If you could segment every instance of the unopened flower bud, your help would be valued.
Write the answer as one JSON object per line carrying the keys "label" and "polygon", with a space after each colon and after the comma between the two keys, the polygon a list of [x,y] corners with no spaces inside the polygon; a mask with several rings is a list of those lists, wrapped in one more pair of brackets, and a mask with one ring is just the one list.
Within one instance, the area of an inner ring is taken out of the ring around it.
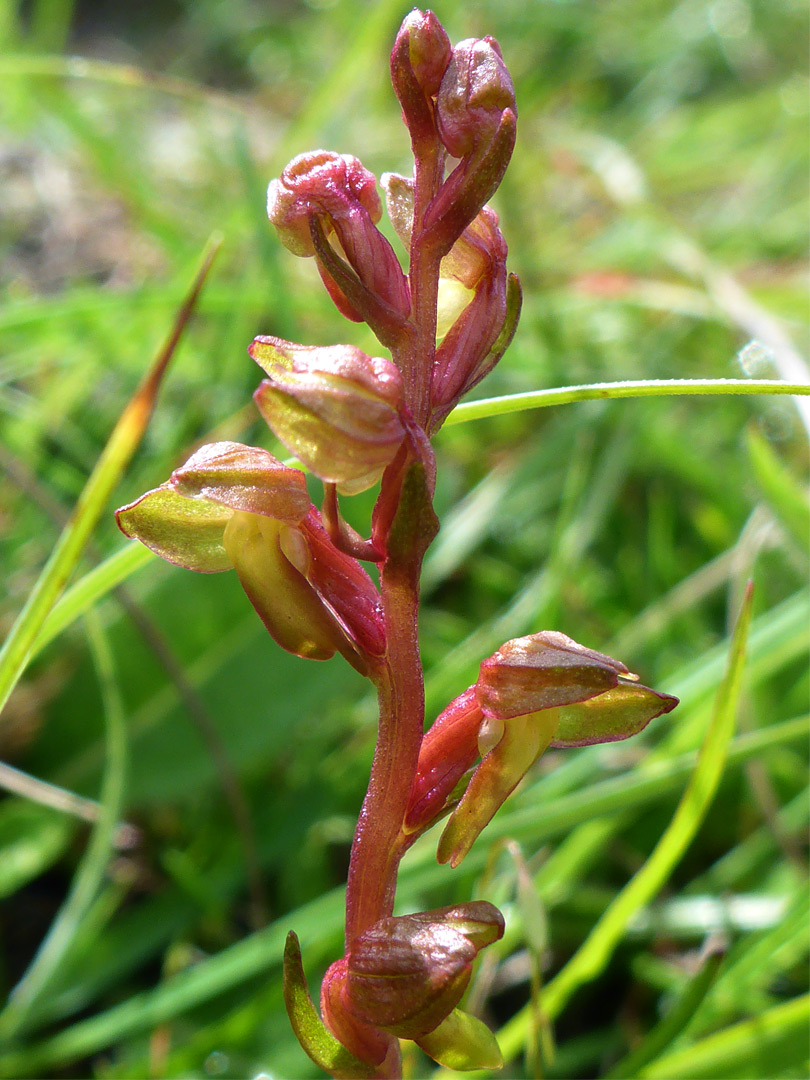
{"label": "unopened flower bud", "polygon": [[441,149],[435,124],[433,100],[440,87],[442,78],[451,58],[452,50],[448,37],[435,16],[430,12],[424,13],[416,9],[407,16],[398,33],[392,50],[390,65],[393,87],[401,105],[403,119],[410,132],[413,148],[417,157],[424,153],[435,153]]}
{"label": "unopened flower bud", "polygon": [[465,157],[494,138],[506,110],[516,111],[514,88],[497,43],[492,37],[480,39],[467,39],[454,46],[452,57],[443,77],[437,98],[437,118],[440,137],[450,154],[459,158]]}
{"label": "unopened flower bud", "polygon": [[[321,523],[319,513],[313,508],[298,528],[306,542],[306,551],[304,555],[294,553],[287,547],[282,548],[292,563],[306,579],[340,626],[349,642],[365,657],[381,657],[386,649],[383,611],[380,594],[369,576],[358,560],[337,549]],[[342,650],[348,660],[358,667],[353,656]]]}
{"label": "unopened flower bud", "polygon": [[406,433],[399,415],[404,400],[400,373],[390,360],[370,357],[354,346],[308,347],[269,337],[256,337],[248,352],[270,376],[255,393],[257,406],[278,439],[322,480],[338,484],[343,492],[352,493],[364,490],[375,482],[394,457]]}
{"label": "unopened flower bud", "polygon": [[503,935],[504,923],[500,912],[487,902],[473,902],[412,915],[381,919],[354,941],[347,958],[346,1006],[358,1019],[403,1038],[418,1039],[436,1029],[455,1008],[469,981],[473,961],[480,950]]}
{"label": "unopened flower bud", "polygon": [[408,48],[408,58],[416,80],[420,87],[427,96],[436,96],[443,77],[452,56],[452,47],[446,32],[432,11],[423,12],[415,9],[406,16],[402,24],[398,37],[407,36]]}

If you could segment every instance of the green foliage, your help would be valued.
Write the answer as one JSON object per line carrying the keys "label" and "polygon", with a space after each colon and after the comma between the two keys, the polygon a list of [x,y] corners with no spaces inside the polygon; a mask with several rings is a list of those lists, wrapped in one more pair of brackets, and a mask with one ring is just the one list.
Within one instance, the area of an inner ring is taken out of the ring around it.
{"label": "green foliage", "polygon": [[[387,51],[406,8],[386,1],[258,5],[236,0],[139,7],[9,2],[0,5],[3,140],[0,409],[6,629],[23,607],[122,410],[166,335],[212,229],[223,231],[223,248],[167,379],[143,444],[102,517],[69,589],[28,644],[34,657],[0,720],[0,757],[36,776],[101,803],[95,830],[12,794],[0,805],[0,983],[10,993],[49,934],[57,944],[0,1048],[0,1076],[316,1076],[288,1027],[280,983],[284,938],[296,927],[313,981],[340,951],[344,866],[373,748],[374,706],[361,679],[340,660],[306,664],[273,646],[230,573],[199,578],[125,546],[110,510],[160,482],[202,439],[236,439],[279,450],[247,401],[258,377],[245,349],[257,333],[332,345],[345,331],[309,265],[280,249],[263,218],[264,188],[291,155],[318,145],[358,155],[375,172],[405,169],[408,153],[387,74]],[[502,1028],[554,977],[619,907],[608,948],[556,1020],[556,1057],[543,1063],[544,1075],[799,1077],[807,1073],[807,647],[807,440],[800,413],[789,397],[757,395],[608,400],[596,389],[541,399],[522,412],[477,403],[453,416],[437,438],[439,535],[426,563],[422,628],[430,717],[475,679],[480,661],[508,638],[552,627],[620,659],[683,704],[632,743],[547,754],[455,872],[435,864],[435,834],[418,841],[402,868],[403,911],[487,896],[512,916],[464,1006]],[[806,9],[794,0],[581,3],[447,0],[438,12],[452,38],[493,33],[514,73],[520,113],[517,152],[495,203],[524,292],[523,315],[511,348],[486,384],[487,397],[622,380],[804,379],[790,364],[808,348],[802,264],[806,251]],[[749,577],[756,589],[737,725],[713,799],[662,877],[654,872],[702,773],[694,770],[729,654],[729,626]],[[131,846],[111,847],[110,818],[124,774],[116,712],[125,718],[128,763],[123,799]],[[352,501],[353,525],[367,534],[372,492]],[[718,944],[726,955],[706,976],[700,950]],[[553,1049],[539,1012],[530,1010],[544,1055]],[[626,912],[629,880],[652,885]],[[535,1047],[530,1021],[511,1050]],[[90,648],[78,615],[98,619]],[[377,352],[361,327],[351,343]],[[519,1054],[508,1074],[530,1075]],[[527,875],[541,908],[526,902]]]}

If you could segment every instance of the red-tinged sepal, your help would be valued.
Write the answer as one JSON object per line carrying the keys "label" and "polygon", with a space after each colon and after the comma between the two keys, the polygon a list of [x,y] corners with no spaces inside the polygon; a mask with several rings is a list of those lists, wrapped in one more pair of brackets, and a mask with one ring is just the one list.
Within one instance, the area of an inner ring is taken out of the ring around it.
{"label": "red-tinged sepal", "polygon": [[205,445],[194,453],[183,466],[174,471],[168,481],[116,512],[118,525],[127,536],[137,539],[167,561],[201,572],[216,572],[230,569],[231,563],[223,543],[224,530],[234,511],[240,510],[295,525],[307,515],[310,505],[302,472],[284,466],[265,450],[230,442]]}
{"label": "red-tinged sepal", "polygon": [[513,152],[516,136],[516,114],[508,108],[503,114],[499,126],[491,143],[469,158],[464,158],[448,176],[429,206],[424,219],[424,235],[442,256],[447,255],[456,241],[490,199],[500,184]]}
{"label": "red-tinged sepal", "polygon": [[479,757],[479,732],[484,718],[473,686],[447,706],[424,736],[421,744],[416,774],[403,827],[407,833],[415,833],[427,827],[444,811],[448,801],[458,783]]}
{"label": "red-tinged sepal", "polygon": [[365,1023],[400,1037],[418,1040],[436,1029],[456,1007],[468,984],[474,959],[479,951],[503,935],[503,918],[496,908],[484,901],[458,905],[412,915],[382,918],[354,941],[347,957],[345,1005],[355,1017]]}
{"label": "red-tinged sepal", "polygon": [[309,994],[303,967],[299,943],[295,933],[289,932],[285,946],[283,970],[283,990],[285,1005],[292,1028],[301,1046],[315,1064],[337,1080],[370,1080],[377,1075],[377,1063],[370,1063],[354,1054],[334,1036],[321,1020]]}
{"label": "red-tinged sepal", "polygon": [[507,277],[505,263],[500,263],[492,267],[492,272],[480,281],[469,304],[465,307],[447,332],[436,352],[431,381],[431,404],[434,411],[445,412],[453,407],[475,381],[482,364],[490,355],[504,325],[507,314]]}
{"label": "red-tinged sepal", "polygon": [[[499,332],[488,349],[480,348],[460,367],[445,362],[444,356],[437,356],[437,372],[443,368],[450,377],[443,380],[439,374],[435,374],[432,390],[432,412],[428,430],[432,435],[441,427],[448,414],[454,409],[457,402],[490,373],[500,360],[514,337],[522,306],[522,292],[520,282],[516,275],[510,273],[506,280],[505,313]],[[460,318],[467,316],[465,311]]]}
{"label": "red-tinged sepal", "polygon": [[318,512],[313,508],[308,517],[300,526],[300,532],[305,541],[305,545],[288,543],[284,548],[287,557],[306,579],[341,627],[352,648],[352,652],[340,649],[344,656],[357,667],[353,654],[372,659],[382,657],[386,649],[385,626],[381,599],[378,589],[358,560],[336,548],[323,526]]}
{"label": "red-tinged sepal", "polygon": [[278,438],[321,480],[337,484],[342,492],[352,494],[371,486],[393,460],[406,434],[400,415],[403,405],[403,391],[400,373],[390,360],[369,356],[354,346],[304,347],[275,337],[256,337],[248,351],[269,376],[254,395],[259,410]]}
{"label": "red-tinged sepal", "polygon": [[564,634],[553,631],[544,631],[508,641],[481,664],[476,692],[484,714],[491,717],[505,719],[586,700],[617,686],[619,676],[629,674],[626,666],[610,657],[580,645]]}

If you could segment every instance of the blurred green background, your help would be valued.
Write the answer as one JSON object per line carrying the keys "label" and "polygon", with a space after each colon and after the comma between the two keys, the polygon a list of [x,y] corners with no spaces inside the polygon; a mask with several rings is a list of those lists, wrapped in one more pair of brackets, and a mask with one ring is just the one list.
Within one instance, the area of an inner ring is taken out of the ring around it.
{"label": "blurred green background", "polygon": [[[756,581],[755,614],[737,740],[709,816],[658,898],[638,911],[594,982],[575,995],[556,1026],[557,1054],[515,1059],[505,1076],[603,1077],[693,994],[695,1003],[666,1049],[683,1077],[806,1077],[808,1032],[798,1008],[807,989],[807,661],[807,414],[784,396],[587,402],[449,427],[437,436],[439,538],[426,564],[422,626],[429,718],[474,679],[478,663],[506,638],[550,627],[621,658],[649,684],[683,697],[682,707],[627,744],[547,754],[457,872],[435,866],[430,836],[404,865],[400,898],[403,911],[485,895],[505,908],[510,930],[475,984],[473,1002],[496,1030],[530,1000],[532,984],[557,972],[651,850],[672,816],[710,713],[745,579]],[[346,340],[377,352],[366,329],[345,323],[324,296],[313,265],[282,250],[264,219],[265,185],[295,153],[320,146],[358,155],[370,170],[410,173],[409,146],[388,77],[388,51],[407,7],[384,0],[173,0],[169,3],[56,0],[0,0],[0,447],[1,626],[11,627],[121,409],[165,336],[210,233],[221,230],[225,243],[115,506],[160,483],[191,446],[213,435],[275,447],[249,401],[258,377],[245,349],[256,332],[323,344]],[[126,835],[17,1037],[0,1048],[0,1075],[62,1077],[315,1077],[288,1028],[280,991],[280,953],[287,929],[299,931],[312,984],[341,949],[341,889],[374,744],[374,699],[340,659],[317,665],[283,654],[265,634],[232,574],[199,576],[152,561],[98,606],[127,720]],[[481,396],[604,380],[688,377],[801,377],[807,348],[807,10],[803,0],[446,1],[435,8],[452,38],[495,35],[514,78],[520,113],[517,152],[495,203],[526,298],[517,338]],[[102,699],[81,622],[36,658],[0,724],[0,758],[25,772],[95,800],[105,767]],[[88,825],[24,797],[0,798],[0,986],[5,995],[23,974],[65,897],[88,844]],[[694,978],[707,943],[726,952],[713,984],[699,1001]],[[95,538],[96,558],[122,548],[110,508]],[[372,493],[351,502],[352,522],[367,529]],[[623,1075],[668,1076],[666,1056]],[[429,1075],[427,1060],[411,1058],[410,1076]]]}

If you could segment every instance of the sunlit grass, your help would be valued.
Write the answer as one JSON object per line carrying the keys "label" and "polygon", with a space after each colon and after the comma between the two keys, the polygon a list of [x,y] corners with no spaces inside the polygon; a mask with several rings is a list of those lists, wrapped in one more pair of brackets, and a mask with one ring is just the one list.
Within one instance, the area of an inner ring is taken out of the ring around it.
{"label": "sunlit grass", "polygon": [[[401,904],[425,908],[485,894],[507,910],[508,931],[472,993],[490,1025],[511,1031],[509,1076],[526,1076],[532,965],[551,989],[636,880],[648,881],[677,817],[713,714],[746,581],[755,581],[751,631],[734,735],[713,800],[693,838],[645,895],[598,968],[558,1015],[548,1076],[800,1077],[807,1074],[807,407],[785,395],[656,396],[674,380],[806,383],[806,10],[793,1],[671,4],[633,0],[601,5],[449,0],[437,11],[453,37],[495,34],[515,76],[520,115],[518,149],[496,205],[527,300],[516,340],[484,391],[499,404],[469,403],[437,438],[441,533],[427,570],[422,638],[431,716],[474,678],[479,661],[507,637],[552,627],[616,656],[683,704],[633,743],[551,755],[498,816],[458,872],[436,865],[432,837],[416,845],[402,869]],[[128,768],[122,815],[139,830],[135,846],[109,854],[81,823],[15,795],[0,802],[0,906],[3,990],[10,993],[51,931],[60,949],[0,1051],[2,1076],[314,1076],[286,1023],[279,982],[284,936],[296,929],[314,981],[340,949],[345,862],[373,746],[374,707],[361,680],[335,662],[307,665],[273,647],[229,574],[200,578],[129,553],[109,511],[157,482],[206,434],[273,444],[244,404],[258,379],[245,348],[256,332],[328,344],[348,335],[308,264],[279,249],[263,217],[264,186],[292,154],[319,145],[357,154],[375,172],[406,169],[407,149],[387,76],[387,51],[405,7],[388,2],[279,5],[197,3],[182,10],[145,6],[139,22],[64,0],[1,5],[3,107],[0,410],[6,631],[21,612],[119,416],[168,330],[210,232],[223,231],[223,249],[177,355],[141,448],[106,508],[60,606],[53,591],[28,645],[36,654],[0,720],[0,755],[22,770],[111,807],[109,721],[120,707],[126,722]],[[111,590],[124,584],[168,644],[182,679],[172,681]],[[258,904],[227,784],[229,765],[248,804],[264,895]],[[190,686],[219,740],[215,755],[183,706]],[[644,400],[609,400],[601,385],[653,380]],[[543,933],[517,897],[521,865],[531,879]],[[356,527],[367,528],[371,497],[361,496],[351,510]],[[79,615],[95,619],[90,651]],[[353,342],[375,351],[361,327]]]}

